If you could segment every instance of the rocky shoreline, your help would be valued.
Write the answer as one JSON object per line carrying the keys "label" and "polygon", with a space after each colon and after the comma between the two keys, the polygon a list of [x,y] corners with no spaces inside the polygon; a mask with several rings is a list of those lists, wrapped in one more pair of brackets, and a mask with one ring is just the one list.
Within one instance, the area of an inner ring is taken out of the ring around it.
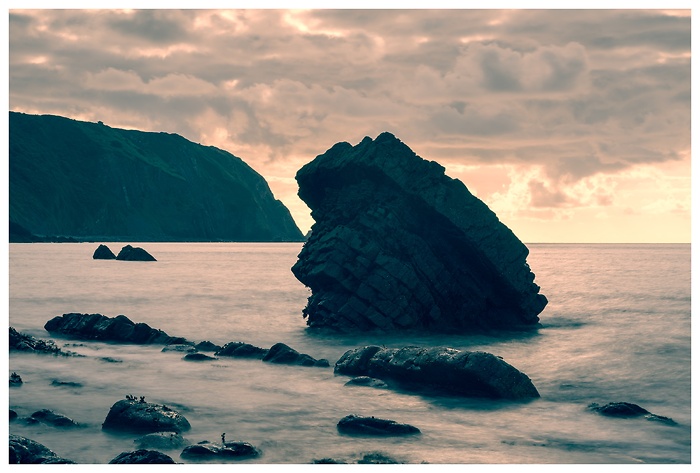
{"label": "rocky shoreline", "polygon": [[[352,377],[345,385],[379,389],[400,389],[404,392],[416,392],[427,395],[505,399],[510,402],[528,402],[540,396],[528,377],[498,357],[484,352],[470,352],[442,347],[411,347],[393,348],[366,346],[347,351],[333,366],[335,375]],[[205,440],[194,443],[181,435],[191,429],[188,419],[176,407],[149,402],[142,396],[129,395],[106,408],[106,416],[101,430],[118,435],[134,435],[135,450],[121,453],[108,463],[176,463],[175,459],[158,450],[181,449],[180,460],[188,462],[216,462],[243,461],[264,455],[264,449],[243,440],[226,441],[224,432],[220,442]],[[292,366],[317,369],[332,368],[328,361],[300,353],[284,343],[277,343],[267,350],[244,342],[232,342],[219,346],[207,341],[196,343],[180,337],[171,337],[161,330],[148,327],[137,331],[123,329],[138,326],[122,315],[112,318],[97,314],[65,314],[57,319],[70,322],[64,332],[49,323],[54,333],[79,339],[108,340],[119,343],[164,345],[162,351],[184,351],[183,362],[191,355],[212,353],[201,358],[201,362],[216,360],[220,357],[239,357]],[[421,427],[402,423],[398,420],[348,414],[337,421],[338,436],[421,436]],[[10,434],[10,463],[74,463],[31,439]],[[676,425],[672,419],[654,414],[635,404],[615,402],[600,406],[594,403],[582,410],[614,418],[642,418],[663,423],[670,426]],[[53,340],[41,340],[19,332],[10,327],[10,349],[52,356],[83,356],[61,350]],[[16,412],[10,411],[10,423],[40,424],[55,429],[87,428],[78,421],[40,406],[30,417],[19,417]],[[357,463],[402,463],[383,452],[367,452]],[[310,459],[310,463],[348,463],[343,459],[322,458]],[[16,388],[22,385],[21,374],[12,372],[10,386]],[[133,339],[123,336],[127,332],[136,334]]]}

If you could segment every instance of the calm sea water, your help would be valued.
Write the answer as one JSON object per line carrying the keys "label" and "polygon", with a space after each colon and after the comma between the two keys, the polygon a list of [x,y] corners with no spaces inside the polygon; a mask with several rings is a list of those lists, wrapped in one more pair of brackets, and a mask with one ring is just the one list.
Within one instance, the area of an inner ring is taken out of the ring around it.
{"label": "calm sea water", "polygon": [[[227,440],[246,440],[262,449],[262,457],[242,463],[306,463],[326,457],[355,463],[364,453],[380,451],[406,463],[690,463],[691,457],[691,324],[690,245],[531,245],[528,261],[550,303],[541,315],[542,328],[533,334],[502,334],[498,336],[341,336],[320,335],[308,332],[300,313],[310,292],[290,273],[301,244],[235,244],[133,243],[146,249],[159,261],[150,263],[92,260],[97,243],[75,244],[9,244],[9,324],[24,333],[54,341],[86,357],[56,357],[14,353],[9,355],[9,372],[19,372],[25,385],[9,389],[9,404],[22,418],[41,408],[53,409],[87,426],[73,431],[11,422],[9,432],[38,440],[61,456],[80,463],[106,463],[121,452],[135,450],[134,436],[101,432],[101,426],[112,404],[130,394],[179,408],[193,426],[184,436],[193,443],[205,440],[217,442],[225,431]],[[112,317],[120,314],[193,341],[208,340],[221,345],[231,341],[242,341],[266,348],[279,341],[316,358],[326,358],[333,364],[346,350],[367,344],[444,346],[495,353],[530,376],[542,398],[525,404],[426,396],[344,385],[349,378],[334,375],[332,368],[291,367],[225,357],[210,363],[183,362],[181,353],[160,351],[162,347],[108,344],[51,337],[42,327],[49,319],[68,312],[99,313]],[[349,413],[387,418],[416,425],[423,434],[412,438],[371,439],[342,436],[335,430],[337,421]],[[674,418],[677,427],[639,419],[610,419],[588,412],[588,403],[634,402],[656,414]],[[52,380],[78,382],[83,387],[56,387]],[[180,463],[180,450],[164,451]],[[104,362],[104,356],[122,360],[118,363]],[[107,244],[116,253],[123,244]]]}

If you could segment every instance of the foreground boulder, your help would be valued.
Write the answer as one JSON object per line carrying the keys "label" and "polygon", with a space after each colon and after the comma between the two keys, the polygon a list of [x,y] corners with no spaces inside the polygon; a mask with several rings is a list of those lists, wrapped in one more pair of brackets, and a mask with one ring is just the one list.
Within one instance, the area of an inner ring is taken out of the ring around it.
{"label": "foreground boulder", "polygon": [[262,453],[256,447],[249,443],[237,441],[231,442],[226,442],[220,445],[205,441],[197,444],[188,446],[184,448],[180,455],[182,458],[191,459],[245,459],[257,457]]}
{"label": "foreground boulder", "polygon": [[110,248],[103,244],[100,244],[93,254],[93,259],[104,259],[111,260],[116,259],[116,255],[112,252]]}
{"label": "foreground boulder", "polygon": [[396,436],[420,434],[420,430],[412,425],[399,423],[392,420],[382,419],[373,417],[364,417],[353,415],[348,415],[339,421],[337,425],[338,431],[345,434],[370,435],[375,436]]}
{"label": "foreground boulder", "polygon": [[139,247],[133,247],[130,245],[126,245],[121,249],[119,253],[116,257],[117,260],[128,261],[156,261],[156,259],[145,250]]}
{"label": "foreground boulder", "polygon": [[374,141],[368,137],[354,147],[345,142],[337,144],[298,171],[299,196],[311,209],[315,224],[292,270],[295,276],[313,291],[303,312],[309,326],[329,328],[345,332],[371,330],[417,329],[466,331],[493,328],[521,328],[536,325],[548,300],[539,291],[526,260],[528,249],[481,200],[472,195],[461,181],[447,177],[441,165],[422,159],[390,133],[382,133]]}
{"label": "foreground boulder", "polygon": [[90,314],[70,313],[57,316],[47,322],[44,327],[49,333],[59,333],[85,339],[140,344],[179,344],[186,343],[186,339],[179,337],[172,337],[161,330],[155,329],[144,323],[135,323],[122,314],[112,318],[99,314]]}
{"label": "foreground boulder", "polygon": [[175,462],[172,458],[165,454],[154,450],[149,450],[142,449],[132,452],[123,452],[109,462],[109,464],[174,464]]}
{"label": "foreground boulder", "polygon": [[302,354],[283,343],[277,343],[270,348],[267,353],[262,359],[262,361],[280,364],[286,364],[306,366],[329,367],[330,365],[327,359],[316,359],[307,354]]}
{"label": "foreground boulder", "polygon": [[131,396],[127,396],[127,399],[116,402],[111,408],[102,426],[102,430],[113,430],[142,433],[149,433],[166,431],[180,433],[190,429],[190,425],[187,419],[178,412],[165,405],[156,404],[147,402],[142,398],[138,400]]}
{"label": "foreground boulder", "polygon": [[425,348],[412,346],[401,348],[385,348],[377,346],[368,346],[347,351],[338,361],[335,366],[335,373],[353,376],[367,376],[394,383],[406,389],[433,389],[470,397],[483,397],[499,399],[527,399],[540,397],[538,391],[527,376],[498,357],[488,353],[463,351],[445,347],[437,347]]}
{"label": "foreground boulder", "polygon": [[74,464],[75,462],[60,457],[54,452],[43,445],[33,440],[16,435],[9,434],[9,464]]}
{"label": "foreground boulder", "polygon": [[588,406],[589,409],[604,416],[622,418],[631,418],[642,417],[651,421],[655,421],[671,425],[676,425],[676,422],[670,418],[653,414],[640,406],[632,403],[624,402],[613,402],[601,406],[597,403],[593,403]]}

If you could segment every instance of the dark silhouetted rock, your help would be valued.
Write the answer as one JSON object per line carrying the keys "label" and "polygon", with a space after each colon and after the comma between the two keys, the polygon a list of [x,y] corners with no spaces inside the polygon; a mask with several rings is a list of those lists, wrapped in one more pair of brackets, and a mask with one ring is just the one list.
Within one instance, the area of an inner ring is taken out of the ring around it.
{"label": "dark silhouetted rock", "polygon": [[79,427],[79,424],[72,419],[62,414],[60,414],[48,409],[42,409],[31,414],[31,418],[45,424],[65,428]]}
{"label": "dark silhouetted rock", "polygon": [[335,373],[353,376],[363,375],[394,382],[407,389],[422,389],[429,388],[464,396],[512,399],[526,399],[539,397],[538,391],[527,376],[498,357],[488,353],[463,351],[445,347],[423,347],[385,348],[377,346],[368,346],[347,351],[335,365]]}
{"label": "dark silhouetted rock", "polygon": [[230,442],[220,445],[205,441],[197,444],[188,446],[184,448],[180,455],[182,458],[193,459],[244,459],[257,457],[262,453],[258,449],[249,443],[245,442]]}
{"label": "dark silhouetted rock", "polygon": [[385,382],[379,379],[373,378],[366,376],[358,376],[345,383],[346,386],[362,386],[378,388],[387,388],[388,386]]}
{"label": "dark silhouetted rock", "polygon": [[306,354],[302,354],[283,343],[277,343],[271,347],[266,355],[262,359],[263,361],[272,363],[283,364],[288,364],[306,366],[329,367],[330,365],[327,359],[320,359],[318,360]]}
{"label": "dark silhouetted rock", "polygon": [[209,341],[203,341],[196,344],[195,347],[198,351],[213,352],[215,352],[223,348]]}
{"label": "dark silhouetted rock", "polygon": [[664,423],[670,425],[677,425],[677,423],[670,418],[653,414],[640,406],[632,403],[624,402],[613,402],[601,406],[597,403],[593,403],[588,406],[589,409],[600,414],[608,417],[629,418],[643,417],[649,420]]}
{"label": "dark silhouetted rock", "polygon": [[15,386],[20,386],[24,383],[20,376],[16,372],[12,372],[9,378],[9,386],[11,387]]}
{"label": "dark silhouetted rock", "polygon": [[175,461],[170,457],[164,453],[153,450],[140,449],[132,452],[123,452],[109,462],[109,464],[175,464]]}
{"label": "dark silhouetted rock", "polygon": [[217,358],[201,353],[190,353],[185,355],[183,358],[186,361],[193,361],[197,362],[204,361],[210,361],[217,360]]}
{"label": "dark silhouetted rock", "polygon": [[189,444],[189,442],[178,433],[174,432],[157,432],[153,433],[149,433],[134,440],[139,449],[179,449]]}
{"label": "dark silhouetted rock", "polygon": [[50,449],[35,441],[21,436],[9,434],[9,464],[74,464],[75,462],[60,457]]}
{"label": "dark silhouetted rock", "polygon": [[103,430],[115,430],[141,433],[170,431],[179,433],[190,429],[190,425],[186,418],[176,411],[165,405],[151,403],[130,398],[116,402],[111,408],[102,426]]}
{"label": "dark silhouetted rock", "polygon": [[264,178],[241,159],[224,150],[191,142],[176,134],[127,130],[55,116],[9,112],[9,165],[8,169],[10,237],[15,241],[43,241],[33,235],[63,235],[89,241],[149,242],[158,241],[303,241],[303,236],[284,204],[275,198]]}
{"label": "dark silhouetted rock", "polygon": [[12,327],[9,327],[9,351],[21,351],[45,354],[59,355],[64,356],[82,356],[70,351],[63,351],[55,345],[53,341],[49,340],[47,341],[35,338],[29,335],[21,333]]}
{"label": "dark silhouetted rock", "polygon": [[9,409],[9,421],[12,421],[18,418],[18,416],[17,412],[11,409]]}
{"label": "dark silhouetted rock", "polygon": [[156,261],[156,259],[145,250],[139,247],[133,247],[130,245],[126,245],[121,249],[119,253],[116,257],[117,260],[126,261]]}
{"label": "dark silhouetted rock", "polygon": [[225,344],[222,348],[215,352],[215,356],[226,356],[235,357],[252,358],[263,359],[267,354],[269,350],[254,346],[250,344],[242,342],[230,342]]}
{"label": "dark silhouetted rock", "polygon": [[161,330],[154,329],[144,323],[135,323],[122,314],[112,318],[99,314],[88,314],[70,313],[55,317],[46,323],[44,327],[49,333],[59,333],[84,339],[139,344],[179,344],[187,342],[184,338],[170,336]]}
{"label": "dark silhouetted rock", "polygon": [[378,436],[395,436],[421,434],[420,430],[412,425],[399,423],[389,420],[372,417],[364,417],[353,415],[348,415],[339,421],[337,425],[338,431],[345,434],[367,435]]}
{"label": "dark silhouetted rock", "polygon": [[345,462],[328,457],[324,458],[318,459],[313,459],[311,463],[314,464],[346,464],[346,462]]}
{"label": "dark silhouetted rock", "polygon": [[354,147],[345,142],[337,144],[298,171],[299,196],[311,209],[315,224],[292,270],[296,277],[313,291],[303,312],[309,326],[345,331],[413,329],[469,331],[496,328],[524,328],[536,325],[547,300],[539,291],[526,260],[528,249],[481,200],[472,195],[461,181],[447,177],[441,165],[422,159],[390,133],[382,133],[374,141],[368,137]]}
{"label": "dark silhouetted rock", "polygon": [[103,244],[100,244],[93,254],[93,259],[105,259],[109,260],[116,259],[116,255],[112,252],[110,248]]}
{"label": "dark silhouetted rock", "polygon": [[198,350],[193,346],[189,344],[174,344],[172,345],[167,345],[160,351],[164,352],[168,352],[172,351],[177,352],[181,352],[194,353]]}
{"label": "dark silhouetted rock", "polygon": [[357,464],[400,464],[403,462],[400,462],[394,458],[381,452],[373,452],[364,454],[362,459],[358,460]]}
{"label": "dark silhouetted rock", "polygon": [[60,387],[75,388],[80,388],[84,386],[81,383],[72,381],[62,381],[53,379],[51,383],[52,386]]}

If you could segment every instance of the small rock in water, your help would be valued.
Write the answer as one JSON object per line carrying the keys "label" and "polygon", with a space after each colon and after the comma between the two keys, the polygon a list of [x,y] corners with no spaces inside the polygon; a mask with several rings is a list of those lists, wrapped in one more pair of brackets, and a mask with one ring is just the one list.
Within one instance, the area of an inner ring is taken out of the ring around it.
{"label": "small rock in water", "polygon": [[195,345],[195,349],[199,351],[214,352],[215,352],[223,348],[209,341],[203,341],[201,342],[200,342]]}
{"label": "small rock in water", "polygon": [[208,361],[217,360],[217,358],[201,353],[189,353],[183,357],[184,360],[189,361]]}
{"label": "small rock in water", "polygon": [[23,382],[22,378],[16,372],[12,372],[9,378],[9,386],[11,387],[16,386],[20,386],[24,383]]}
{"label": "small rock in water", "polygon": [[389,420],[372,417],[364,417],[353,415],[348,415],[339,421],[337,425],[338,431],[345,434],[354,434],[380,436],[394,436],[420,434],[421,433],[419,429],[409,424],[404,424]]}
{"label": "small rock in water", "polygon": [[223,356],[238,357],[262,359],[268,354],[269,350],[265,349],[243,342],[228,342],[221,348],[215,352],[215,356]]}
{"label": "small rock in water", "polygon": [[48,409],[42,409],[31,414],[31,418],[45,424],[50,425],[57,427],[77,427],[80,425],[78,423],[66,416],[62,414],[60,414]]}
{"label": "small rock in water", "polygon": [[246,442],[226,442],[223,444],[216,444],[206,441],[204,441],[197,444],[188,446],[184,448],[180,455],[183,458],[196,459],[194,458],[209,459],[215,458],[218,459],[245,459],[259,456],[261,452],[251,444]]}
{"label": "small rock in water", "polygon": [[653,414],[640,406],[632,403],[624,402],[613,402],[601,406],[597,403],[593,403],[588,406],[589,409],[602,415],[610,417],[625,418],[630,418],[643,417],[649,420],[664,423],[670,425],[677,425],[677,423],[670,418]]}
{"label": "small rock in water", "polygon": [[100,244],[93,254],[93,259],[105,259],[109,260],[116,259],[116,255],[104,244]]}
{"label": "small rock in water", "polygon": [[402,463],[393,458],[381,452],[372,452],[364,455],[363,454],[363,458],[358,461],[358,464],[399,464]]}
{"label": "small rock in water", "polygon": [[378,388],[388,388],[388,385],[383,381],[379,379],[368,377],[370,376],[358,376],[345,383],[346,386],[364,386]]}
{"label": "small rock in water", "polygon": [[182,448],[190,443],[177,432],[155,432],[140,437],[134,440],[139,449],[171,449]]}
{"label": "small rock in water", "polygon": [[308,366],[326,367],[330,366],[328,360],[324,359],[320,359],[318,360],[306,354],[302,354],[283,343],[277,343],[270,348],[267,354],[263,357],[263,361],[272,363]]}
{"label": "small rock in water", "polygon": [[175,464],[175,461],[167,455],[158,451],[142,449],[130,452],[123,452],[109,462],[109,464]]}
{"label": "small rock in water", "polygon": [[197,352],[197,349],[191,345],[187,344],[174,344],[170,345],[167,345],[160,351],[165,352],[171,352],[169,351],[182,352],[193,353]]}
{"label": "small rock in water", "polygon": [[133,247],[129,245],[124,246],[116,257],[117,260],[128,261],[158,261],[145,250],[139,247]]}
{"label": "small rock in water", "polygon": [[132,396],[128,396],[127,399],[117,401],[111,408],[102,426],[102,430],[115,430],[131,432],[158,432],[165,431],[182,432],[190,429],[190,425],[186,418],[176,411],[164,405],[145,402],[144,398],[137,400]]}

